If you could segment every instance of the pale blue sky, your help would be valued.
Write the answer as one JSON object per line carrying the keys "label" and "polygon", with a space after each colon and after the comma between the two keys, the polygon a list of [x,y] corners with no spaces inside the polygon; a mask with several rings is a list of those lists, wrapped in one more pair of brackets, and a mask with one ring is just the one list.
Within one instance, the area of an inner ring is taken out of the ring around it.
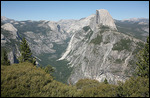
{"label": "pale blue sky", "polygon": [[149,1],[1,1],[1,15],[11,19],[20,20],[46,20],[57,21],[63,19],[80,19],[84,17],[86,17],[92,14],[95,14],[97,9],[104,9],[108,10],[112,17],[119,20],[131,18],[149,18]]}

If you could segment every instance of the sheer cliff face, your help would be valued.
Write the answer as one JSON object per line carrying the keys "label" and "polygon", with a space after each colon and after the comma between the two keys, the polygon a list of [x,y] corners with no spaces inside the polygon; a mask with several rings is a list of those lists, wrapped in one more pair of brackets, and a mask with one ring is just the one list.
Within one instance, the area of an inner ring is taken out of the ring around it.
{"label": "sheer cliff face", "polygon": [[95,17],[91,20],[89,26],[86,26],[76,32],[72,37],[66,51],[63,55],[59,60],[67,59],[70,63],[74,70],[73,70],[71,75],[70,76],[69,81],[74,84],[80,79],[84,78],[88,78],[95,79],[101,82],[103,82],[105,78],[111,83],[115,84],[119,79],[119,81],[123,81],[128,78],[127,77],[131,75],[134,70],[133,68],[135,68],[134,64],[129,64],[134,61],[134,53],[136,49],[137,45],[137,43],[142,43],[142,42],[117,31],[115,24],[112,18],[108,12],[108,11],[101,9],[103,10],[97,10],[96,13]]}
{"label": "sheer cliff face", "polygon": [[108,26],[112,29],[116,30],[116,26],[113,19],[112,18],[108,11],[104,9],[99,9],[101,10],[96,10],[96,23],[101,25]]}

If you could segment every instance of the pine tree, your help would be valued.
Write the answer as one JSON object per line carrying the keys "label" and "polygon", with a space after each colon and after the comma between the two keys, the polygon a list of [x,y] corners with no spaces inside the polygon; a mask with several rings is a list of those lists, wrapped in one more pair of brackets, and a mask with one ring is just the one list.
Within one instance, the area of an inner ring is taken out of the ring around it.
{"label": "pine tree", "polygon": [[136,64],[138,65],[137,68],[137,75],[143,77],[149,77],[149,38],[148,36],[147,41],[144,47],[139,53],[137,56],[138,58],[138,60]]}
{"label": "pine tree", "polygon": [[105,77],[104,83],[107,84],[108,84],[108,82],[106,78]]}
{"label": "pine tree", "polygon": [[9,62],[7,52],[3,47],[2,51],[1,62],[2,65],[10,65],[10,60]]}
{"label": "pine tree", "polygon": [[20,46],[21,54],[21,56],[19,58],[19,62],[23,62],[28,61],[34,64],[34,66],[36,61],[35,58],[33,58],[31,51],[27,42],[25,38],[23,38]]}

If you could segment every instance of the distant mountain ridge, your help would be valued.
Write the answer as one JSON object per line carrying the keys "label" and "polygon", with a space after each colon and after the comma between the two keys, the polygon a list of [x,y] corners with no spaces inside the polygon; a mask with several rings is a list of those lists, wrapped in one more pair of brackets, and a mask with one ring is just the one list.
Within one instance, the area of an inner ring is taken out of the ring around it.
{"label": "distant mountain ridge", "polygon": [[132,19],[122,20],[115,20],[115,23],[118,29],[118,31],[122,32],[123,33],[139,39],[145,41],[147,36],[149,35],[149,19],[145,18],[130,18]]}
{"label": "distant mountain ridge", "polygon": [[127,21],[129,21],[132,22],[130,21],[135,22],[144,22],[149,23],[148,19],[149,20],[148,18],[128,18],[130,19],[125,19],[121,20],[122,22]]}

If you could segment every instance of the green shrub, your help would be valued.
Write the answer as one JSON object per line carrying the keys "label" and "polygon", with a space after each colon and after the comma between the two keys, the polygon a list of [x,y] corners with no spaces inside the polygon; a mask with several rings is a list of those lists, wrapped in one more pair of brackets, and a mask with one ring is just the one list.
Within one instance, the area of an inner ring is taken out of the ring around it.
{"label": "green shrub", "polygon": [[80,80],[76,83],[76,85],[77,89],[81,89],[81,94],[80,92],[81,96],[82,97],[115,97],[115,90],[116,86],[114,85],[107,84],[98,82],[97,80],[86,79],[82,79]]}
{"label": "green shrub", "polygon": [[77,91],[76,87],[67,85],[54,80],[53,81],[53,77],[49,74],[47,74],[44,70],[39,67],[38,68],[32,64],[28,62],[23,62],[25,63],[14,64],[11,66],[5,66],[1,65],[1,96],[4,97],[41,97],[68,97],[79,96],[80,93]]}
{"label": "green shrub", "polygon": [[130,79],[125,81],[125,83],[121,83],[121,81],[116,89],[116,93],[117,97],[149,97],[149,78],[139,77],[135,78],[131,77]]}
{"label": "green shrub", "polygon": [[99,83],[97,80],[87,79],[80,79],[76,84],[77,89],[83,89],[92,87],[96,87]]}

